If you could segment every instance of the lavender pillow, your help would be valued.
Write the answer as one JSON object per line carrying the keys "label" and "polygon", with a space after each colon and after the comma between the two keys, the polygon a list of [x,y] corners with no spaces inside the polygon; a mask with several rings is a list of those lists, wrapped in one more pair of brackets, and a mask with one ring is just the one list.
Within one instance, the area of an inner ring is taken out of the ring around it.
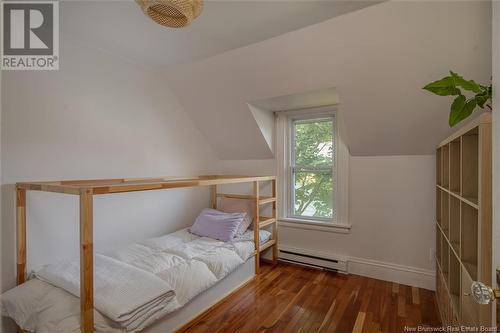
{"label": "lavender pillow", "polygon": [[239,227],[243,220],[246,214],[242,213],[224,213],[214,209],[204,208],[196,219],[190,230],[190,232],[199,236],[208,237],[227,242],[231,241],[237,234]]}

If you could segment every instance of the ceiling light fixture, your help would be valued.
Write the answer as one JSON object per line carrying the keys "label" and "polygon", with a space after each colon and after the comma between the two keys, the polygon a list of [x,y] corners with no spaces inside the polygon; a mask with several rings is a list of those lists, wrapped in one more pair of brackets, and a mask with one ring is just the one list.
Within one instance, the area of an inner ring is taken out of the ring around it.
{"label": "ceiling light fixture", "polygon": [[141,8],[144,14],[159,24],[167,27],[178,28],[184,27],[190,24],[195,18],[199,16],[203,8],[203,0],[135,0]]}

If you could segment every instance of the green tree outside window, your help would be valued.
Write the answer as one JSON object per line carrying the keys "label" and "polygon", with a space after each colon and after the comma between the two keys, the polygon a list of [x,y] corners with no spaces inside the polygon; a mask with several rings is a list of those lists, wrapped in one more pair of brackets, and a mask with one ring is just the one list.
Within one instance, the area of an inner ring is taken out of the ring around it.
{"label": "green tree outside window", "polygon": [[293,127],[294,144],[293,151],[293,164],[292,168],[293,172],[294,191],[293,200],[293,215],[301,217],[309,217],[329,219],[333,218],[333,152],[334,148],[333,135],[333,118],[309,120],[294,120]]}

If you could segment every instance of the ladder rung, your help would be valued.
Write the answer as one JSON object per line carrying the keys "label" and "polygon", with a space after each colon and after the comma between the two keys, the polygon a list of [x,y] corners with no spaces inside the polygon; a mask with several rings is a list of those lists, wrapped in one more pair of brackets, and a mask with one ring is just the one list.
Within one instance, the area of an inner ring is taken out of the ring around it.
{"label": "ladder rung", "polygon": [[251,195],[245,195],[233,194],[217,193],[216,196],[219,197],[229,198],[238,199],[255,200],[255,197]]}
{"label": "ladder rung", "polygon": [[270,240],[265,243],[261,245],[259,249],[260,251],[261,252],[276,244],[276,240],[272,239]]}
{"label": "ladder rung", "polygon": [[259,217],[259,228],[263,228],[263,227],[267,226],[276,222],[276,218],[270,217]]}
{"label": "ladder rung", "polygon": [[276,202],[276,198],[274,197],[260,197],[259,200],[259,205],[262,205],[270,203]]}

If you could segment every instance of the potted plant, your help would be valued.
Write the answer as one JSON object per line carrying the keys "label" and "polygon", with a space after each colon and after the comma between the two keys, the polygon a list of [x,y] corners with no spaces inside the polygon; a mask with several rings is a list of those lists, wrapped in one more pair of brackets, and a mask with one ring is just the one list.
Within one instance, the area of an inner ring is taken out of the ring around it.
{"label": "potted plant", "polygon": [[450,71],[450,75],[443,78],[437,81],[431,82],[422,88],[440,96],[456,96],[451,105],[449,117],[449,124],[451,128],[471,115],[474,110],[478,107],[483,109],[486,107],[491,111],[492,91],[492,85],[486,86],[479,84],[472,80],[466,80],[461,76],[454,72]]}

